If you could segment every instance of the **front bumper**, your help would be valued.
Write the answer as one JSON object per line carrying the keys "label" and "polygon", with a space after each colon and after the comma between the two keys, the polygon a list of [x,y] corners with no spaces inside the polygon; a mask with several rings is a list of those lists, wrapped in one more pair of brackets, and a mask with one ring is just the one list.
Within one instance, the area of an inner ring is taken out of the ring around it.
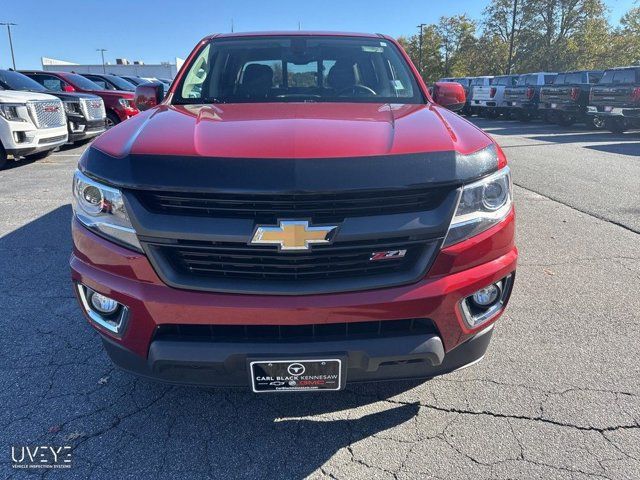
{"label": "front bumper", "polygon": [[88,121],[82,116],[68,116],[68,142],[73,143],[95,137],[96,136],[102,133],[106,130],[106,126],[105,119]]}
{"label": "front bumper", "polygon": [[[73,220],[74,253],[71,258],[72,279],[127,306],[129,312],[127,326],[120,338],[90,322],[103,336],[107,351],[116,365],[141,375],[171,382],[210,385],[248,386],[247,360],[258,358],[303,356],[307,358],[334,354],[347,359],[347,381],[386,380],[396,378],[426,378],[453,370],[482,358],[491,334],[478,335],[499,317],[502,310],[488,322],[475,329],[469,328],[461,316],[459,302],[474,292],[513,273],[516,267],[517,251],[513,243],[514,212],[499,224],[477,236],[441,251],[431,268],[428,277],[411,285],[355,292],[293,296],[215,293],[184,290],[169,287],[161,281],[144,255],[118,246],[97,236]],[[359,340],[286,343],[274,342],[178,342],[155,338],[159,325],[280,325],[284,326],[394,320],[402,319],[431,319],[437,334]]]}
{"label": "front bumper", "polygon": [[441,375],[480,361],[488,348],[493,330],[492,325],[445,354],[441,340],[437,335],[411,336],[361,340],[307,343],[223,343],[155,341],[151,345],[147,359],[135,354],[107,337],[102,337],[104,347],[113,363],[125,371],[151,379],[171,383],[207,386],[223,386],[244,387],[250,385],[248,365],[251,360],[284,359],[345,358],[347,363],[346,378],[348,383],[374,381],[427,378]]}
{"label": "front bumper", "polygon": [[[18,157],[53,149],[67,142],[68,137],[66,124],[59,127],[38,129],[32,124],[28,122],[11,122],[11,135],[7,135],[3,141],[7,143],[4,147],[7,154]],[[16,141],[16,133],[18,137],[20,141]]]}

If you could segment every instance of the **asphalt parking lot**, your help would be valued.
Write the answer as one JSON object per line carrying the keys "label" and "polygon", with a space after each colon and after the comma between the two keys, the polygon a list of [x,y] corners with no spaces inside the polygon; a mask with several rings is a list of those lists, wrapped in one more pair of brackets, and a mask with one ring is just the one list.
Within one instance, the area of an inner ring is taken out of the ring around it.
{"label": "asphalt parking lot", "polygon": [[72,469],[34,471],[30,475],[51,478],[226,478],[445,479],[635,479],[640,478],[640,361],[640,131],[620,135],[547,125],[477,119],[476,123],[493,135],[504,148],[514,173],[520,259],[515,290],[508,311],[499,322],[489,352],[481,364],[428,382],[360,385],[335,394],[254,395],[248,391],[187,388],[152,383],[112,369],[95,332],[84,321],[73,297],[68,272],[71,174],[83,148],[61,150],[39,163],[21,162],[0,173],[0,445],[0,478],[26,477],[30,473],[11,469],[11,445],[72,445]]}

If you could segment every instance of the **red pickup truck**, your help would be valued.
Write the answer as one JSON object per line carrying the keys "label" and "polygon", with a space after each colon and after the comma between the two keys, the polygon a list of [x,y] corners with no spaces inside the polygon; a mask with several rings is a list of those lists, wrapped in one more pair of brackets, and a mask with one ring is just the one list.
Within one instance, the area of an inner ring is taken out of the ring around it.
{"label": "red pickup truck", "polygon": [[446,108],[461,109],[466,101],[458,83],[437,83],[432,98],[408,56],[392,37],[378,35],[298,32],[213,35],[198,43],[164,99],[162,85],[139,85],[135,98],[143,113],[103,134],[83,153],[74,177],[73,253],[70,262],[75,292],[89,323],[99,331],[113,363],[136,374],[169,382],[206,385],[251,387],[255,393],[340,389],[348,382],[432,377],[475,363],[485,355],[496,321],[506,308],[515,278],[516,260],[511,176],[503,151],[487,134]]}
{"label": "red pickup truck", "polygon": [[21,73],[31,78],[49,89],[54,91],[90,93],[101,97],[104,101],[107,119],[106,120],[107,129],[139,113],[134,101],[134,96],[133,92],[114,90],[105,90],[95,83],[79,74],[75,73],[44,71],[21,71]]}

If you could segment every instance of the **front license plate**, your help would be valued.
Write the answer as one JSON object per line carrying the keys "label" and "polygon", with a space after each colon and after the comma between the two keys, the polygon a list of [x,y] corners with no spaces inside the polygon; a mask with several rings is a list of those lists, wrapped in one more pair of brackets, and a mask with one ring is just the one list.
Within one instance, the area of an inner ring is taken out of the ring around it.
{"label": "front license plate", "polygon": [[551,106],[552,109],[556,109],[557,108],[557,104],[556,103],[552,103]]}
{"label": "front license plate", "polygon": [[517,102],[513,101],[512,103],[511,101],[511,106],[517,106]]}
{"label": "front license plate", "polygon": [[250,372],[253,391],[257,393],[270,392],[281,392],[323,390],[340,390],[342,386],[342,359],[306,359],[304,360],[277,360],[255,361],[250,362]]}
{"label": "front license plate", "polygon": [[604,109],[605,112],[611,112],[613,109],[613,107],[611,106],[605,106]]}

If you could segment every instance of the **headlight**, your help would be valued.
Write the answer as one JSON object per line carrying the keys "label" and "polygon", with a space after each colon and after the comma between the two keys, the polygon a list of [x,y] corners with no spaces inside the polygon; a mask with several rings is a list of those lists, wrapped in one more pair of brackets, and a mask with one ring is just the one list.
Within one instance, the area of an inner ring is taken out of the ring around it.
{"label": "headlight", "polygon": [[456,212],[453,218],[443,246],[448,246],[481,233],[504,219],[510,211],[512,206],[512,185],[509,167],[505,167],[497,172],[479,181],[464,186],[459,201]]}
{"label": "headlight", "polygon": [[81,110],[80,103],[75,101],[66,101],[62,103],[64,103],[64,107],[67,114],[76,115],[80,115],[82,114]]}
{"label": "headlight", "polygon": [[73,208],[75,216],[86,227],[98,234],[123,245],[141,252],[142,249],[127,214],[122,195],[120,191],[114,188],[103,185],[89,178],[81,172],[76,170],[73,181]]}
{"label": "headlight", "polygon": [[0,103],[0,115],[4,118],[9,121],[19,121],[23,122],[27,120],[20,115],[20,111],[23,107],[26,111],[26,104],[16,104]]}
{"label": "headlight", "polygon": [[125,108],[132,108],[132,104],[130,100],[122,98],[118,99],[119,104]]}

